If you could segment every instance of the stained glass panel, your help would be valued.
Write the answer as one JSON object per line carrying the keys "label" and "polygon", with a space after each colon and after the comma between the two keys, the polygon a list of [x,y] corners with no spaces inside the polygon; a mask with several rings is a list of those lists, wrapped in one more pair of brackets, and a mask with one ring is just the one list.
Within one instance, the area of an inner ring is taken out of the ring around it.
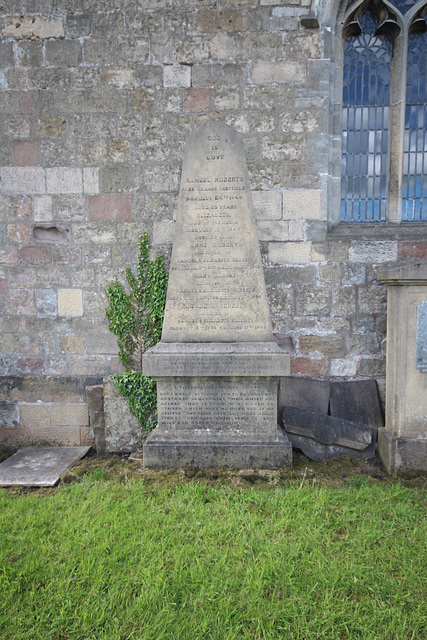
{"label": "stained glass panel", "polygon": [[346,38],[344,45],[343,110],[342,141],[341,216],[342,222],[365,222],[386,221],[386,215],[390,94],[391,42],[387,36],[374,36],[376,21],[370,13],[366,12],[362,17],[360,23],[363,34]]}
{"label": "stained glass panel", "polygon": [[390,0],[391,4],[395,6],[402,14],[404,14],[414,6],[417,2],[417,0]]}
{"label": "stained glass panel", "polygon": [[426,131],[427,121],[427,92],[426,88],[427,78],[427,33],[414,33],[409,36],[408,48],[407,83],[405,118],[404,158],[403,165],[402,214],[402,221],[414,222],[427,220],[427,149]]}

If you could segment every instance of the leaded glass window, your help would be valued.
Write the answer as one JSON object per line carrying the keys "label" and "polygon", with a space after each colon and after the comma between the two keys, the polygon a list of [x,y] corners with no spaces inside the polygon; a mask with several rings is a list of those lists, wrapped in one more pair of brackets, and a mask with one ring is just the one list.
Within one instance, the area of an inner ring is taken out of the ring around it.
{"label": "leaded glass window", "polygon": [[402,202],[402,221],[418,221],[427,220],[427,142],[426,138],[427,116],[427,108],[426,104],[427,92],[426,84],[427,80],[427,33],[414,33],[409,36],[408,45],[407,80],[403,173]]}
{"label": "leaded glass window", "polygon": [[391,41],[388,36],[375,36],[376,21],[369,11],[361,17],[360,24],[362,32],[359,36],[346,38],[344,53],[342,161],[342,184],[341,219],[353,222],[379,221],[386,220],[387,174],[388,166],[388,138],[390,97]]}
{"label": "leaded glass window", "polygon": [[427,143],[426,139],[427,119],[427,28],[426,24],[427,0],[357,0],[349,5],[344,24],[344,57],[342,119],[341,222],[427,222]]}

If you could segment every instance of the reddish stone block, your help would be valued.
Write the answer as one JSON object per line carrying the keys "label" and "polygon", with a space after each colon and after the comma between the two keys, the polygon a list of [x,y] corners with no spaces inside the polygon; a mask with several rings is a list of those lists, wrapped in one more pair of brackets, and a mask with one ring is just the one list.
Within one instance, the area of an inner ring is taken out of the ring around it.
{"label": "reddish stone block", "polygon": [[21,114],[30,114],[36,112],[36,94],[32,92],[23,92],[18,98],[18,112]]}
{"label": "reddish stone block", "polygon": [[45,265],[50,263],[51,259],[51,254],[50,247],[44,246],[42,247],[25,247],[21,249],[19,255],[21,263],[31,265]]}
{"label": "reddish stone block", "polygon": [[132,220],[132,196],[128,194],[112,194],[110,195],[103,195],[89,196],[88,200],[89,212],[89,221],[104,220]]}
{"label": "reddish stone block", "polygon": [[39,165],[40,163],[39,143],[36,141],[14,141],[14,164],[17,166],[32,166]]}
{"label": "reddish stone block", "polygon": [[44,362],[43,358],[28,357],[18,359],[18,368],[23,372],[28,373],[41,372],[44,368]]}
{"label": "reddish stone block", "polygon": [[427,241],[411,242],[406,241],[399,244],[399,252],[401,258],[410,258],[423,259],[427,258]]}
{"label": "reddish stone block", "polygon": [[204,110],[209,108],[210,100],[210,89],[191,89],[186,92],[184,99],[184,111],[197,111]]}
{"label": "reddish stone block", "polygon": [[328,366],[327,360],[326,358],[316,359],[302,357],[298,358],[291,358],[291,375],[299,375],[312,376],[317,375],[322,376],[326,375]]}
{"label": "reddish stone block", "polygon": [[0,278],[0,294],[2,295],[7,294],[8,290],[8,286],[6,278]]}

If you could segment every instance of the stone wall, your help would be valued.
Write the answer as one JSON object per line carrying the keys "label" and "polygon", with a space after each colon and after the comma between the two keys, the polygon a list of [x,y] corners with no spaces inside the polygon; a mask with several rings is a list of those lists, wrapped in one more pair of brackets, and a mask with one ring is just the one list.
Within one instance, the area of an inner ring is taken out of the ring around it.
{"label": "stone wall", "polygon": [[[242,0],[218,2],[203,0],[116,0],[4,0],[0,5],[0,45],[1,129],[0,160],[0,368],[5,380],[30,380],[44,393],[17,397],[4,391],[0,442],[11,442],[11,429],[17,441],[39,442],[38,429],[45,428],[42,441],[81,443],[91,436],[86,411],[82,387],[92,375],[99,380],[121,371],[114,337],[107,330],[104,314],[106,285],[136,261],[136,239],[140,232],[149,231],[156,252],[170,256],[184,142],[190,131],[214,115],[237,129],[244,138],[274,329],[280,341],[292,346],[292,374],[323,377],[375,377],[384,387],[385,363],[386,289],[378,281],[378,268],[419,261],[427,256],[427,242],[409,230],[332,226],[336,167],[339,151],[333,128],[336,111],[336,90],[333,71],[337,45],[331,20],[307,0]],[[75,417],[57,419],[57,403]],[[62,392],[60,398],[51,393],[60,379]]]}

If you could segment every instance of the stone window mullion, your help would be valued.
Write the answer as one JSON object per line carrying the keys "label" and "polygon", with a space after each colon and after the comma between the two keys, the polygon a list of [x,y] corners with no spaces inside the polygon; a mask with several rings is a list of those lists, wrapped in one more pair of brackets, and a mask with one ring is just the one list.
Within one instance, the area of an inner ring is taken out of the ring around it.
{"label": "stone window mullion", "polygon": [[394,41],[391,77],[392,77],[391,92],[390,127],[389,153],[387,221],[393,223],[401,223],[402,200],[403,160],[405,117],[407,59],[407,29],[403,28]]}

